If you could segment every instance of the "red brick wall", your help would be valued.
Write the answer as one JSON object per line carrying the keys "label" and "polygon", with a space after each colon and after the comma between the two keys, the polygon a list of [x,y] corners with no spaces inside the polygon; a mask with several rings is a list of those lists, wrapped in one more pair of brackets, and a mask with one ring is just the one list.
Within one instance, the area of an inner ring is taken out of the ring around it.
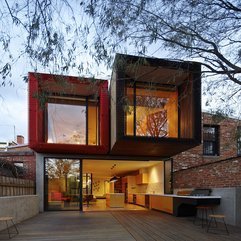
{"label": "red brick wall", "polygon": [[30,150],[31,149],[25,147],[25,149],[20,151],[16,151],[0,152],[0,159],[9,161],[10,162],[23,162],[24,173],[23,179],[27,179],[35,181],[36,179],[36,158],[34,152]]}
{"label": "red brick wall", "polygon": [[[174,181],[174,188],[190,188],[221,187],[228,187],[241,186],[241,157],[232,159],[232,157],[237,157],[237,141],[236,134],[237,126],[241,125],[240,121],[234,119],[228,118],[223,119],[203,112],[202,118],[203,124],[219,125],[219,129],[220,151],[219,156],[203,156],[203,146],[201,145],[173,157]],[[230,159],[226,161],[220,161],[228,159]],[[237,171],[233,168],[237,168]]]}
{"label": "red brick wall", "polygon": [[173,185],[175,189],[182,188],[213,188],[232,187],[236,187],[241,186],[241,157],[237,157],[235,158],[229,159],[215,163],[205,164],[205,165],[192,168],[185,170],[179,171],[174,173],[174,181]]}

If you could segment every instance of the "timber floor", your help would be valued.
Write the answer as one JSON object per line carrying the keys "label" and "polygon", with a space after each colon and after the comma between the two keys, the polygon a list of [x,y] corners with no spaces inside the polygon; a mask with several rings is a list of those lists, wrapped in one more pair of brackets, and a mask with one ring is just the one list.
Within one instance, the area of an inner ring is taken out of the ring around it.
{"label": "timber floor", "polygon": [[[206,230],[199,225],[194,225],[192,218],[186,218],[176,217],[156,211],[148,210],[116,210],[118,211],[85,212],[71,211],[49,212],[45,212],[18,224],[19,234],[15,236],[10,240],[23,241],[97,241],[145,241],[159,240],[170,241],[241,241],[241,228],[228,226],[231,235],[226,235],[221,226],[220,229],[210,230],[216,233],[207,233]],[[8,240],[7,230],[0,232],[0,240]]]}

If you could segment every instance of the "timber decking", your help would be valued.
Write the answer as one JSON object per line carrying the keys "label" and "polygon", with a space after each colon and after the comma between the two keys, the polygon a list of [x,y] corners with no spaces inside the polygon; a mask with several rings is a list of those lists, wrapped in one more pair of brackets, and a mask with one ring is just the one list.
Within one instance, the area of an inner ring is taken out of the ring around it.
{"label": "timber decking", "polygon": [[176,217],[166,214],[160,212],[154,211],[148,210],[150,211],[124,211],[112,212],[112,214],[126,229],[133,236],[135,240],[142,241],[163,241],[228,241],[241,241],[241,230],[237,227],[229,226],[230,235],[226,235],[226,230],[220,223],[220,227],[224,228],[224,230],[215,229],[215,233],[207,233],[205,228],[193,224],[193,217],[190,218]]}
{"label": "timber decking", "polygon": [[[205,228],[193,224],[193,218],[176,217],[156,211],[148,210],[139,210],[135,211],[116,211],[108,212],[104,211],[94,212],[63,211],[57,212],[45,212],[35,217],[18,224],[19,234],[10,240],[23,241],[108,241],[160,241],[233,241],[241,241],[241,229],[237,227],[229,226],[230,236],[218,230],[217,234],[207,233]],[[0,240],[9,240],[5,230],[0,233]]]}

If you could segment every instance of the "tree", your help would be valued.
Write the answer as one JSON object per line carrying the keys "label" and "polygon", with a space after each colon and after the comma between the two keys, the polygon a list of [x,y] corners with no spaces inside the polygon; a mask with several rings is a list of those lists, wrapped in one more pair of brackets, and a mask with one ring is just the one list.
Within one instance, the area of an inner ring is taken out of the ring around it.
{"label": "tree", "polygon": [[240,63],[241,53],[240,29],[241,17],[241,2],[237,0],[163,0],[138,0],[134,1],[130,0],[117,1],[113,0],[97,0],[86,3],[87,12],[92,18],[97,31],[95,42],[103,47],[96,50],[100,56],[109,49],[115,51],[121,42],[134,46],[139,54],[144,55],[148,53],[148,46],[152,45],[156,48],[154,52],[161,48],[169,49],[173,56],[180,59],[190,59],[200,61],[204,65],[203,72],[208,78],[209,84],[206,89],[214,93],[218,87],[225,87],[224,93],[221,88],[219,97],[226,101],[235,97],[235,101],[239,100],[241,96],[241,67]]}
{"label": "tree", "polygon": [[25,171],[23,167],[20,167],[9,161],[5,159],[2,159],[1,157],[0,162],[0,174],[1,176],[5,176],[17,178],[21,178],[23,173],[25,172],[23,171]]}
{"label": "tree", "polygon": [[[118,51],[129,51],[144,56],[160,57],[157,51],[168,50],[169,56],[181,59],[199,60],[204,65],[203,72],[208,78],[207,90],[213,94],[218,90],[219,99],[228,100],[239,100],[241,96],[241,68],[240,64],[241,52],[240,30],[241,4],[239,0],[125,0],[118,1],[114,0],[88,0],[78,3],[66,0],[53,1],[47,0],[5,0],[1,3],[0,12],[1,18],[7,27],[10,23],[23,31],[26,36],[23,41],[24,46],[19,53],[29,58],[34,66],[39,63],[55,72],[64,71],[75,69],[81,71],[85,68],[82,61],[78,59],[79,51],[83,55],[89,54],[98,64],[105,61],[109,66],[112,62],[113,54]],[[9,52],[12,39],[8,31],[1,31],[0,38],[5,53]],[[11,72],[12,63],[17,60],[9,53],[10,62],[3,61],[0,72],[5,79]],[[226,87],[225,91],[220,87]],[[7,83],[4,79],[2,84]]]}
{"label": "tree", "polygon": [[[85,35],[81,34],[82,29],[84,29],[83,23],[86,21],[79,14],[76,20],[74,10],[75,6],[72,1],[62,0],[3,0],[0,4],[0,12],[1,22],[0,41],[1,45],[0,54],[1,58],[0,65],[0,74],[2,78],[0,85],[13,84],[11,80],[12,69],[15,64],[24,60],[32,67],[32,71],[43,69],[48,72],[61,73],[66,73],[70,69],[75,70],[80,73],[83,69],[81,58],[82,53],[84,56],[84,49]],[[85,65],[85,70],[89,67]],[[27,75],[24,79],[27,81]],[[30,69],[25,71],[30,71]]]}

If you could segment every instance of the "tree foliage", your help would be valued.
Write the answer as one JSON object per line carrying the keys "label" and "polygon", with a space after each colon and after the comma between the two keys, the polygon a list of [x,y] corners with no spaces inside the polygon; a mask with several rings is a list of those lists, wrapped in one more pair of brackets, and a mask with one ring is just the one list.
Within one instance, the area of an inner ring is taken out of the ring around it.
{"label": "tree foliage", "polygon": [[[225,104],[230,100],[232,103],[237,105],[241,96],[241,67],[240,63],[241,53],[240,29],[241,19],[241,2],[237,0],[165,0],[137,0],[133,1],[129,0],[116,1],[112,0],[97,0],[89,1],[86,5],[87,12],[92,18],[97,30],[95,41],[99,43],[101,35],[102,46],[114,50],[123,42],[133,46],[140,55],[150,54],[150,46],[154,46],[151,54],[155,55],[158,50],[169,50],[169,55],[178,59],[184,59],[197,60],[203,64],[203,72],[207,78],[208,82],[204,93],[211,92],[207,106],[214,95],[218,96],[219,100]],[[102,56],[104,51],[101,48],[98,55]]]}
{"label": "tree foliage", "polygon": [[[75,68],[81,72],[84,68],[82,60],[86,60],[87,53],[99,64],[103,61],[110,65],[114,53],[127,51],[144,56],[160,57],[161,50],[168,50],[169,56],[179,59],[198,60],[204,65],[203,72],[208,78],[207,90],[219,95],[219,100],[225,93],[224,102],[228,99],[239,100],[241,96],[241,67],[240,63],[241,55],[241,43],[240,39],[241,31],[241,2],[237,0],[123,0],[119,1],[113,0],[87,0],[82,2],[66,0],[4,0],[1,4],[0,11],[1,19],[3,19],[2,28],[8,26],[14,26],[12,30],[18,29],[18,33],[24,37],[19,54],[29,58],[34,66],[41,65],[45,67],[52,67],[52,71],[67,71]],[[11,73],[12,65],[17,59],[10,52],[14,39],[10,32],[2,30],[0,36],[3,52],[8,54],[10,61],[0,61],[0,72],[4,80]],[[228,90],[226,94],[224,87]]]}
{"label": "tree foliage", "polygon": [[[165,44],[160,46],[167,47],[174,51],[180,59],[186,57],[200,59],[206,68],[205,72],[215,74],[224,75],[235,83],[241,85],[241,80],[239,75],[241,71],[240,61],[241,55],[240,27],[241,19],[241,5],[240,1],[211,0],[157,0],[137,0],[133,1],[129,0],[116,1],[112,0],[96,0],[90,2],[86,7],[88,13],[93,19],[102,41],[102,46],[115,48],[120,41],[129,42],[138,48],[140,54],[146,54],[148,45],[159,42]],[[98,49],[101,56],[103,49]],[[96,42],[100,41],[98,36]]]}
{"label": "tree foliage", "polygon": [[[78,19],[74,18],[77,13],[74,9],[75,5],[71,1],[59,0],[3,0],[0,4],[1,28],[0,35],[1,53],[0,68],[0,73],[2,77],[0,84],[5,85],[12,82],[7,77],[11,77],[12,67],[18,62],[25,61],[31,66],[32,71],[42,69],[48,72],[61,73],[68,72],[69,69],[75,69],[80,72],[83,70],[80,51],[84,51],[83,44],[85,40],[85,35],[81,34],[83,27],[84,20],[82,15],[78,15]],[[26,69],[26,72],[31,71]]]}
{"label": "tree foliage", "polygon": [[22,178],[24,171],[25,171],[23,167],[20,167],[16,165],[8,160],[4,159],[1,158],[0,161],[0,175],[3,176],[13,177],[18,178]]}

